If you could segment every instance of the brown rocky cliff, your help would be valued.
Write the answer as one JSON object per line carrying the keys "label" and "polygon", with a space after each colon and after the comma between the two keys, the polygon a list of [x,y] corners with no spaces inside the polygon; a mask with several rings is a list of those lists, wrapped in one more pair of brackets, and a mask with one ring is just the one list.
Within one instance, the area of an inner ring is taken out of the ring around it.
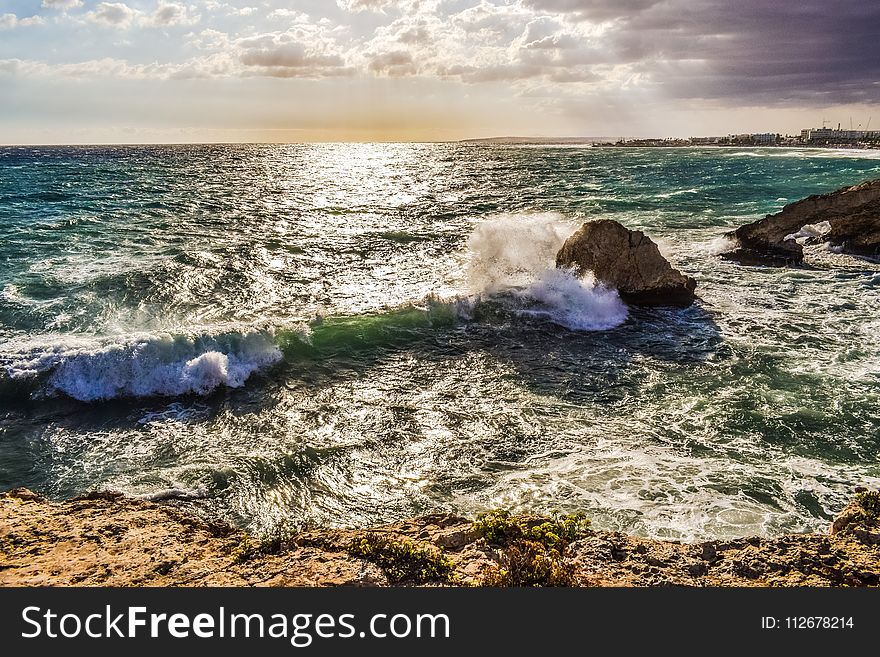
{"label": "brown rocky cliff", "polygon": [[[489,544],[472,521],[447,514],[436,514],[365,530],[326,529],[304,533],[272,545],[260,545],[242,531],[197,519],[170,505],[130,499],[116,494],[98,494],[63,502],[51,502],[22,488],[0,495],[0,586],[86,585],[97,586],[386,586],[391,584],[478,585],[498,581],[499,567],[511,568],[517,547]],[[665,585],[706,586],[859,586],[880,584],[880,538],[877,521],[880,493],[861,492],[839,517],[830,535],[800,534],[771,539],[755,538],[687,544],[632,537],[617,533],[585,530],[561,551],[559,567],[573,584],[596,586],[642,586]],[[362,546],[393,546],[393,550],[382,554]],[[382,556],[392,554],[398,559],[410,560],[402,566]]]}
{"label": "brown rocky cliff", "polygon": [[793,239],[785,240],[788,235],[796,234],[803,226],[829,222],[831,230],[821,238],[849,253],[870,256],[880,255],[880,178],[825,194],[811,196],[785,206],[780,212],[743,226],[728,235],[738,241],[738,248],[724,257],[748,263],[753,262],[771,264],[801,264],[804,256],[802,245]]}

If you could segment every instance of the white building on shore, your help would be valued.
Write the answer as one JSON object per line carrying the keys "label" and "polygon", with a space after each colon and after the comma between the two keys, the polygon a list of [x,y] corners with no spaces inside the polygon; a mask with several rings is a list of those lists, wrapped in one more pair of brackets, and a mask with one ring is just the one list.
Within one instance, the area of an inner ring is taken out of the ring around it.
{"label": "white building on shore", "polygon": [[801,139],[806,142],[822,142],[851,141],[880,139],[880,130],[876,131],[856,130],[844,130],[828,128],[819,128],[805,129],[801,131]]}

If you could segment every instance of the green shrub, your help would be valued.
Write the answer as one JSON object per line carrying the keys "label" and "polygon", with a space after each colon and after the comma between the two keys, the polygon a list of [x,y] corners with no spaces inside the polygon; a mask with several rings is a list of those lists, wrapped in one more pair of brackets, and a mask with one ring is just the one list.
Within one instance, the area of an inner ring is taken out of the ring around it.
{"label": "green shrub", "polygon": [[877,523],[880,518],[880,491],[863,491],[856,494],[855,499],[858,506],[861,507],[862,521],[868,524],[872,524]]}
{"label": "green shrub", "polygon": [[499,565],[489,570],[481,581],[481,585],[493,587],[570,587],[579,585],[573,565],[564,561],[563,557],[556,549],[549,549],[541,543],[528,540],[517,540],[507,546],[506,550],[500,555]]}
{"label": "green shrub", "polygon": [[590,520],[583,514],[555,514],[549,519],[530,520],[525,518],[514,516],[508,511],[498,509],[479,515],[474,525],[475,530],[490,544],[504,546],[519,540],[533,541],[541,544],[547,548],[562,551],[572,542],[586,533],[590,526]]}
{"label": "green shrub", "polygon": [[577,586],[578,582],[573,565],[567,562],[565,558],[569,544],[582,536],[589,530],[590,522],[583,514],[555,514],[549,519],[540,518],[534,519],[518,517],[505,510],[495,510],[479,515],[474,525],[476,532],[490,544],[503,548],[499,556],[499,564],[487,572],[480,583],[485,586],[501,587],[522,586],[526,587],[545,586]]}
{"label": "green shrub", "polygon": [[231,550],[230,555],[233,563],[240,564],[250,560],[260,552],[260,545],[251,540],[250,536],[244,535],[236,546]]}
{"label": "green shrub", "polygon": [[377,565],[383,570],[391,583],[399,583],[403,582],[422,583],[432,581],[447,582],[451,581],[455,566],[443,553],[429,547],[420,545],[408,540],[395,539],[383,534],[370,532],[352,539],[345,548],[351,555],[360,557]]}
{"label": "green shrub", "polygon": [[285,525],[280,525],[271,532],[258,539],[254,538],[247,534],[243,534],[237,545],[231,550],[230,555],[234,563],[243,563],[259,556],[280,554],[288,550],[294,543],[296,533],[294,529]]}

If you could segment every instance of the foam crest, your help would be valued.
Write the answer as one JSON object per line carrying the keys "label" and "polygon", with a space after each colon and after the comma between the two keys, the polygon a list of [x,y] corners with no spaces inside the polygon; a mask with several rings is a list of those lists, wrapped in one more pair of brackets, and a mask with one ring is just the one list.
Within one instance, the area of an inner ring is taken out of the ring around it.
{"label": "foam crest", "polygon": [[40,393],[47,395],[64,394],[75,399],[87,402],[125,397],[176,396],[187,394],[207,395],[221,386],[240,387],[253,374],[281,360],[283,354],[275,343],[273,332],[268,330],[250,330],[198,335],[174,334],[138,334],[100,340],[81,340],[23,349],[17,352],[3,354],[0,364],[8,378],[14,380],[39,379],[42,383]]}
{"label": "foam crest", "polygon": [[522,298],[535,303],[535,307],[523,310],[521,312],[545,317],[556,323],[573,330],[607,330],[624,323],[628,313],[626,305],[622,302],[616,290],[595,283],[592,278],[580,279],[570,269],[546,269],[525,289],[516,294]]}
{"label": "foam crest", "polygon": [[735,249],[738,245],[737,239],[724,235],[719,235],[705,241],[692,244],[690,248],[695,252],[702,255],[713,256],[717,256]]}
{"label": "foam crest", "polygon": [[573,233],[577,226],[554,214],[505,215],[479,225],[472,234],[468,242],[471,253],[468,276],[472,290],[478,298],[487,297],[512,300],[515,305],[514,311],[520,314],[542,317],[573,330],[606,330],[624,323],[628,313],[616,290],[598,284],[592,276],[578,277],[572,270],[555,268],[555,256],[567,237]]}
{"label": "foam crest", "polygon": [[789,234],[784,237],[784,241],[793,240],[797,241],[799,244],[803,244],[812,239],[821,238],[832,230],[831,224],[827,221],[823,221],[816,224],[807,224],[801,227],[797,232]]}

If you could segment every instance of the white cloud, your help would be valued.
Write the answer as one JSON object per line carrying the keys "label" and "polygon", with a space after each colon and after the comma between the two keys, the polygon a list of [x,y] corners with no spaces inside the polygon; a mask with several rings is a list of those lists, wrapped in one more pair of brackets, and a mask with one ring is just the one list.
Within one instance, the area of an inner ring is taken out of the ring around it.
{"label": "white cloud", "polygon": [[197,23],[201,20],[201,15],[196,12],[195,8],[178,3],[160,1],[156,9],[149,17],[144,20],[144,24],[148,26],[159,27],[169,27],[185,25],[193,25]]}
{"label": "white cloud", "polygon": [[267,33],[239,39],[232,44],[238,60],[243,67],[241,73],[245,75],[264,75],[276,77],[304,77],[313,78],[352,74],[352,69],[348,66],[341,49],[325,26],[310,24],[298,24],[284,32]]}
{"label": "white cloud", "polygon": [[591,21],[598,22],[628,18],[662,3],[663,0],[522,0],[524,5],[540,12],[555,12],[565,14],[577,21]]}
{"label": "white cloud", "polygon": [[381,12],[386,8],[394,6],[397,4],[396,0],[337,0],[337,5],[342,9],[351,12],[360,12],[364,11]]}
{"label": "white cloud", "polygon": [[443,13],[445,5],[423,3],[414,11],[408,11],[376,29],[369,40],[350,48],[349,59],[358,63],[363,71],[378,75],[452,78],[473,84],[507,81],[522,93],[544,84],[593,84],[602,81],[596,66],[604,61],[592,37],[595,27],[584,23],[574,24],[561,15],[539,15],[518,3],[497,4],[483,0],[477,4],[447,15]]}
{"label": "white cloud", "polygon": [[308,19],[308,14],[285,8],[278,8],[269,13],[268,18],[293,18],[299,20]]}
{"label": "white cloud", "polygon": [[85,16],[87,21],[106,26],[123,28],[129,26],[137,14],[136,10],[132,9],[124,3],[114,3],[102,2],[97,5],[93,11],[88,12]]}
{"label": "white cloud", "polygon": [[417,72],[417,68],[410,53],[404,50],[398,50],[380,54],[371,58],[368,68],[374,72],[387,75],[393,77],[397,77],[415,74]]}
{"label": "white cloud", "polygon": [[185,35],[189,43],[201,50],[215,50],[228,49],[230,42],[229,34],[212,29],[205,29],[197,34],[192,33]]}
{"label": "white cloud", "polygon": [[97,5],[94,10],[85,14],[85,19],[90,22],[105,26],[123,29],[133,25],[149,28],[163,28],[194,25],[201,21],[201,16],[194,6],[189,6],[179,3],[160,0],[154,11],[150,13],[144,13],[121,2],[102,2]]}
{"label": "white cloud", "polygon": [[[21,60],[15,59],[8,59],[4,60],[0,60],[0,74],[12,75],[18,72],[20,65]],[[2,20],[2,16],[0,16],[0,20]]]}
{"label": "white cloud", "polygon": [[440,4],[441,0],[337,0],[337,5],[344,10],[353,13],[367,12],[380,13],[384,13],[386,9],[395,9],[401,12],[411,14],[429,10],[436,10]]}
{"label": "white cloud", "polygon": [[228,75],[230,64],[229,57],[213,55],[177,64],[159,63],[133,64],[124,60],[113,58],[96,59],[64,64],[50,64],[44,61],[15,59],[0,60],[0,74],[14,75],[25,77],[54,77],[92,79],[96,78],[151,79],[163,80],[220,77]]}
{"label": "white cloud", "polygon": [[[350,12],[394,10],[393,14],[377,17],[380,26],[358,32],[358,18],[336,21],[284,7],[272,9],[267,18],[284,19],[287,29],[253,34],[254,29],[242,19],[225,30],[209,29],[190,32],[184,37],[188,45],[203,52],[202,56],[161,67],[96,67],[85,69],[96,76],[102,69],[115,76],[129,75],[256,76],[315,78],[351,75],[366,77],[419,77],[462,81],[469,84],[508,82],[515,93],[524,93],[550,85],[589,86],[603,83],[613,54],[596,44],[596,27],[588,22],[567,20],[561,12],[567,2],[548,0],[540,10],[530,9],[525,1],[499,2],[476,0],[463,5],[442,0],[338,0],[337,4]],[[167,28],[198,23],[202,13],[247,16],[257,11],[254,7],[236,7],[218,0],[190,0],[191,4],[161,0],[150,11],[134,9],[122,2],[103,2],[86,15],[88,20],[115,27]]]}
{"label": "white cloud", "polygon": [[43,8],[59,10],[67,10],[81,7],[83,4],[83,0],[42,0],[42,6]]}
{"label": "white cloud", "polygon": [[0,15],[0,30],[11,30],[19,26],[26,27],[40,25],[44,24],[45,22],[43,18],[39,16],[33,16],[20,19],[13,13],[7,13]]}

